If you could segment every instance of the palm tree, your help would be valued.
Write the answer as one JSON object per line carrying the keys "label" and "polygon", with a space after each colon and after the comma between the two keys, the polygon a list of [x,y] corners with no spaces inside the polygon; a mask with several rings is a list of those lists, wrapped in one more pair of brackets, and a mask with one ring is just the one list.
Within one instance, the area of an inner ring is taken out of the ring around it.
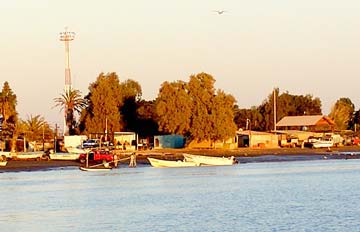
{"label": "palm tree", "polygon": [[21,120],[20,124],[24,134],[26,134],[27,139],[30,141],[39,141],[43,138],[43,134],[45,130],[45,128],[49,128],[49,127],[44,118],[39,115],[35,115],[37,116],[30,115],[27,120]]}
{"label": "palm tree", "polygon": [[33,142],[36,149],[36,142],[43,141],[43,147],[45,139],[48,139],[52,137],[53,133],[49,125],[42,116],[38,115],[35,116],[31,115],[26,119],[28,120],[20,120],[18,127],[19,133],[23,133],[24,134],[24,138],[30,142]]}
{"label": "palm tree", "polygon": [[74,111],[80,114],[82,109],[86,107],[87,103],[85,99],[81,97],[81,92],[78,90],[69,88],[71,89],[67,90],[65,90],[63,94],[60,95],[60,97],[54,98],[55,103],[56,103],[55,107],[61,107],[61,110],[64,110],[66,126],[68,127],[68,131],[64,133],[70,135],[74,133],[75,119]]}

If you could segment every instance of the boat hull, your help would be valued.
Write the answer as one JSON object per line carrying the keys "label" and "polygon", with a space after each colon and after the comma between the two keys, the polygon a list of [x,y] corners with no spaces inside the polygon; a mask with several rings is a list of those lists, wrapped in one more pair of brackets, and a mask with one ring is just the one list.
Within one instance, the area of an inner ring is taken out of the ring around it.
{"label": "boat hull", "polygon": [[51,160],[78,160],[80,155],[81,154],[71,153],[52,153],[54,154],[49,154]]}
{"label": "boat hull", "polygon": [[13,159],[20,160],[41,159],[43,157],[43,153],[41,152],[18,152],[20,153],[16,153],[15,156],[12,156]]}
{"label": "boat hull", "polygon": [[181,160],[175,161],[163,160],[152,158],[148,158],[149,161],[152,166],[158,168],[162,168],[179,167],[192,167],[199,166],[195,163],[193,162],[189,162],[179,161]]}
{"label": "boat hull", "polygon": [[79,167],[80,170],[85,171],[96,172],[109,171],[113,169],[111,168],[93,168]]}
{"label": "boat hull", "polygon": [[185,158],[185,160],[199,164],[197,165],[199,166],[203,165],[214,166],[227,166],[234,165],[236,162],[235,158],[233,156],[231,157],[216,157],[206,156],[187,154],[183,154]]}

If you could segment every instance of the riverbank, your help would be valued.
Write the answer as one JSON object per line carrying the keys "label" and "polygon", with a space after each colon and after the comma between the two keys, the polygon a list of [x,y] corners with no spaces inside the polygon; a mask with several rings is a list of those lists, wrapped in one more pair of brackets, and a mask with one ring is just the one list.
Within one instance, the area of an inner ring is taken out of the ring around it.
{"label": "riverbank", "polygon": [[[333,159],[360,159],[360,146],[350,146],[344,147],[333,148],[330,150],[325,149],[295,148],[260,149],[241,148],[232,150],[216,149],[167,149],[155,150],[137,151],[137,163],[140,165],[148,165],[149,163],[146,157],[152,157],[160,159],[173,160],[183,159],[183,153],[187,153],[214,156],[223,156],[228,157],[233,156],[242,163],[261,162],[271,162],[294,161],[310,160]],[[9,160],[5,167],[0,167],[0,172],[23,171],[35,171],[42,170],[59,169],[69,167],[77,167],[81,164],[77,161],[55,161],[51,160],[29,161],[21,161]],[[127,152],[127,153],[116,151],[120,158],[120,159],[129,157],[131,153]],[[120,167],[127,167],[129,161],[126,161],[121,163]]]}

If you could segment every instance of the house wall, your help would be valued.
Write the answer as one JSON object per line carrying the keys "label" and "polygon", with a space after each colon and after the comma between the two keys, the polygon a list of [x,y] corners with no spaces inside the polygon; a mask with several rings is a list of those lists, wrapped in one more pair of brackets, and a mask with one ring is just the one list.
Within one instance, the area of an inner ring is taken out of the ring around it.
{"label": "house wall", "polygon": [[250,141],[250,147],[255,148],[277,148],[278,146],[278,136],[274,134],[266,134],[253,133],[249,134],[239,134],[237,135],[238,139],[238,147],[245,147],[249,146],[249,139]]}
{"label": "house wall", "polygon": [[116,149],[129,150],[136,150],[136,134],[134,133],[125,133],[117,132],[115,133],[114,134],[114,145]]}
{"label": "house wall", "polygon": [[85,135],[73,135],[69,136],[64,136],[64,146],[65,148],[70,147],[74,147],[74,148],[78,146],[81,146],[83,142],[83,141],[87,140],[87,136]]}
{"label": "house wall", "polygon": [[251,147],[272,148],[274,148],[278,147],[278,137],[275,135],[271,134],[267,134],[265,135],[251,135],[250,142]]}
{"label": "house wall", "polygon": [[201,142],[193,141],[190,142],[187,147],[190,148],[202,148],[206,149],[210,148],[223,149],[233,149],[237,148],[237,139],[235,138],[229,138],[229,139],[221,141],[212,142],[208,140],[202,141]]}

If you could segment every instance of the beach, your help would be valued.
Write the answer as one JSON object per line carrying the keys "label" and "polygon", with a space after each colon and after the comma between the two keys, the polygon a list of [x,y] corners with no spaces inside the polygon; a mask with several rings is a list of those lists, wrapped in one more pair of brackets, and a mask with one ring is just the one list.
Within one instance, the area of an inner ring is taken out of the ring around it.
{"label": "beach", "polygon": [[[292,148],[260,149],[241,148],[232,150],[222,149],[164,149],[154,150],[136,151],[136,159],[138,165],[148,165],[149,163],[146,157],[151,157],[168,160],[183,160],[183,153],[187,153],[212,156],[223,156],[227,157],[234,156],[240,163],[265,162],[297,161],[310,160],[333,159],[360,159],[360,146],[347,146],[342,147],[333,148],[330,150],[326,149]],[[79,161],[35,160],[8,160],[6,167],[0,167],[0,172],[27,171],[34,171],[54,169],[59,169],[69,167],[77,167],[81,165]],[[122,151],[115,151],[121,160],[129,157],[131,153],[125,153]],[[126,160],[120,163],[120,168],[125,167],[129,164],[129,160]]]}

